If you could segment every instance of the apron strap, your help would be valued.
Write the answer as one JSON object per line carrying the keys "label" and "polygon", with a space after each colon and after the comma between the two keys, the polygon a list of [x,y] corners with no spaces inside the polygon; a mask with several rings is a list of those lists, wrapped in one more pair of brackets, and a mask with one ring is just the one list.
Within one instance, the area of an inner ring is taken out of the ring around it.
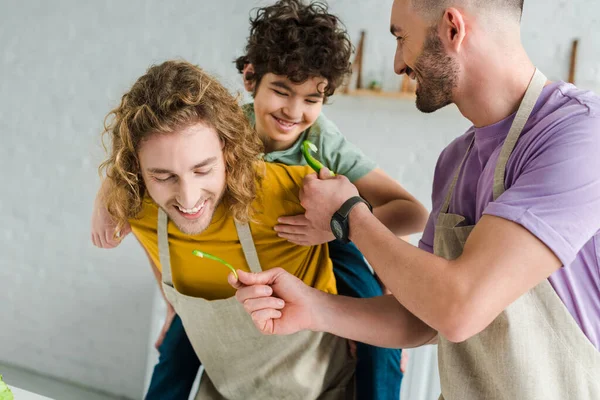
{"label": "apron strap", "polygon": [[162,208],[159,207],[158,212],[158,224],[157,229],[158,241],[159,257],[161,265],[162,277],[162,282],[169,286],[173,286],[170,261],[170,256],[168,240],[168,217]]}
{"label": "apron strap", "polygon": [[503,145],[495,168],[493,190],[493,199],[496,200],[505,190],[505,171],[508,160],[538,99],[545,85],[547,78],[536,68],[535,72],[532,78],[522,101]]}
{"label": "apron strap", "polygon": [[447,213],[448,211],[451,198],[463,165],[474,143],[475,135],[473,136],[463,158],[460,163],[456,170],[456,172],[452,181],[450,187],[447,192],[444,202],[440,211],[440,214]]}
{"label": "apron strap", "polygon": [[259,259],[258,258],[251,231],[248,223],[241,223],[237,221],[234,221],[238,236],[239,239],[242,246],[243,252],[249,267],[252,272],[257,273],[262,271]]}

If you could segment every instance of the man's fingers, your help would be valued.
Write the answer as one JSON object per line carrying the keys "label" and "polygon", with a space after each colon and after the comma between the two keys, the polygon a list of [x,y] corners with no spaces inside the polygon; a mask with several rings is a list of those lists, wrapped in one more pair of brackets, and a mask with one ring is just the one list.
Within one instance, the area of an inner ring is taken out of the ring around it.
{"label": "man's fingers", "polygon": [[236,299],[242,304],[246,301],[250,299],[265,298],[271,296],[272,290],[270,286],[262,285],[253,285],[247,286],[241,288],[237,290],[236,295]]}
{"label": "man's fingers", "polygon": [[[244,287],[245,285],[241,283],[238,279],[236,279],[233,273],[229,273],[227,279],[228,279],[228,283],[234,288],[236,289],[240,289]],[[240,271],[241,270],[237,270],[238,276]]]}
{"label": "man's fingers", "polygon": [[306,184],[311,181],[317,180],[319,179],[316,173],[313,173],[306,175],[303,180],[305,185]]}
{"label": "man's fingers", "polygon": [[243,306],[248,313],[252,313],[260,310],[273,309],[281,309],[285,306],[285,302],[279,298],[273,297],[265,297],[261,298],[254,298],[248,299],[243,302]]}
{"label": "man's fingers", "polygon": [[304,226],[308,226],[310,224],[304,215],[305,214],[299,214],[301,215],[279,217],[278,219],[278,223],[288,225]]}
{"label": "man's fingers", "polygon": [[276,225],[273,229],[279,233],[298,234],[302,234],[306,232],[307,228],[306,226],[286,225]]}
{"label": "man's fingers", "polygon": [[329,179],[335,176],[333,174],[328,168],[324,167],[319,171],[319,178],[323,180]]}
{"label": "man's fingers", "polygon": [[281,268],[274,268],[262,272],[256,273],[251,273],[240,270],[237,271],[239,279],[243,284],[248,286],[253,285],[267,285],[272,284],[275,279],[277,275],[281,273]]}
{"label": "man's fingers", "polygon": [[252,313],[251,316],[253,321],[259,330],[264,333],[270,334],[274,334],[274,319],[280,319],[282,314],[281,311],[273,309],[267,309],[263,310],[259,310]]}

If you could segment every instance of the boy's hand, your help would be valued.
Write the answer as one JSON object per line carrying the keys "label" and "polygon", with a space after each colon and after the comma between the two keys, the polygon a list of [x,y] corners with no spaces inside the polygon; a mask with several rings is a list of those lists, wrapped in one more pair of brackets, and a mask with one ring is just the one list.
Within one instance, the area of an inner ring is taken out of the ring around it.
{"label": "boy's hand", "polygon": [[323,244],[335,239],[334,235],[329,231],[320,230],[314,227],[310,221],[306,218],[304,214],[293,216],[286,216],[278,218],[279,224],[273,228],[278,232],[278,236],[286,239],[295,244],[307,246]]}
{"label": "boy's hand", "polygon": [[409,354],[406,349],[403,349],[401,353],[400,370],[403,374],[407,372],[409,359]]}
{"label": "boy's hand", "polygon": [[227,281],[237,290],[236,299],[243,305],[245,310],[250,314],[255,325],[263,334],[274,335],[286,335],[313,328],[314,322],[314,315],[319,308],[312,304],[320,292],[306,285],[299,279],[281,268],[276,268],[257,273],[250,273],[238,270],[239,281],[230,273]]}
{"label": "boy's hand", "polygon": [[167,303],[167,311],[164,323],[158,338],[155,343],[155,349],[159,350],[170,327],[176,315],[176,313],[174,309],[170,303]]}
{"label": "boy's hand", "polygon": [[116,225],[106,208],[98,196],[94,204],[91,223],[91,240],[96,247],[103,248],[113,248],[119,245],[122,239],[131,232],[131,228],[128,223],[120,230],[118,238],[114,238],[113,235],[116,228]]}

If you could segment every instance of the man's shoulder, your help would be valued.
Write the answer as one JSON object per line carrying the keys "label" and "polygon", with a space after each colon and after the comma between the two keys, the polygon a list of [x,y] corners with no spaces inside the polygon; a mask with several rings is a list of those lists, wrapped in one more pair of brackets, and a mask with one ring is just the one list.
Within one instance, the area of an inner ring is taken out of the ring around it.
{"label": "man's shoulder", "polygon": [[149,196],[145,196],[142,200],[141,211],[134,217],[129,219],[129,222],[133,229],[147,229],[156,230],[158,218],[158,206]]}
{"label": "man's shoulder", "polygon": [[536,113],[532,115],[528,132],[524,134],[523,146],[530,149],[529,153],[534,156],[540,152],[544,152],[557,146],[569,146],[583,141],[589,143],[591,151],[597,151],[596,145],[600,145],[600,96],[591,91],[579,89],[573,85],[563,82],[555,82],[549,95]]}
{"label": "man's shoulder", "polygon": [[576,114],[589,117],[596,117],[600,116],[600,96],[593,91],[581,89],[571,84],[563,82],[557,82],[553,84],[553,90],[546,103],[556,103],[556,111],[566,108],[580,111]]}
{"label": "man's shoulder", "polygon": [[264,163],[265,167],[265,173],[262,181],[270,187],[278,187],[276,185],[287,188],[296,187],[300,184],[306,175],[314,172],[308,165],[290,165],[274,162]]}
{"label": "man's shoulder", "polygon": [[597,127],[600,122],[600,96],[591,91],[580,89],[571,84],[563,82],[556,82],[552,84],[552,90],[539,109],[532,117],[533,119],[532,123],[542,132],[551,132],[579,131],[581,127],[589,126],[591,128]]}

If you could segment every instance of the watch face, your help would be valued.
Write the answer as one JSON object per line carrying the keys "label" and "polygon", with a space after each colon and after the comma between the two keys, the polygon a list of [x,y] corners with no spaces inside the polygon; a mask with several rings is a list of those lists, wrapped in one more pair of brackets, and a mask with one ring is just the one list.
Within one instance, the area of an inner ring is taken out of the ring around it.
{"label": "watch face", "polygon": [[331,226],[332,232],[337,239],[342,238],[344,235],[343,229],[340,223],[340,222],[335,219],[332,219],[331,222]]}

